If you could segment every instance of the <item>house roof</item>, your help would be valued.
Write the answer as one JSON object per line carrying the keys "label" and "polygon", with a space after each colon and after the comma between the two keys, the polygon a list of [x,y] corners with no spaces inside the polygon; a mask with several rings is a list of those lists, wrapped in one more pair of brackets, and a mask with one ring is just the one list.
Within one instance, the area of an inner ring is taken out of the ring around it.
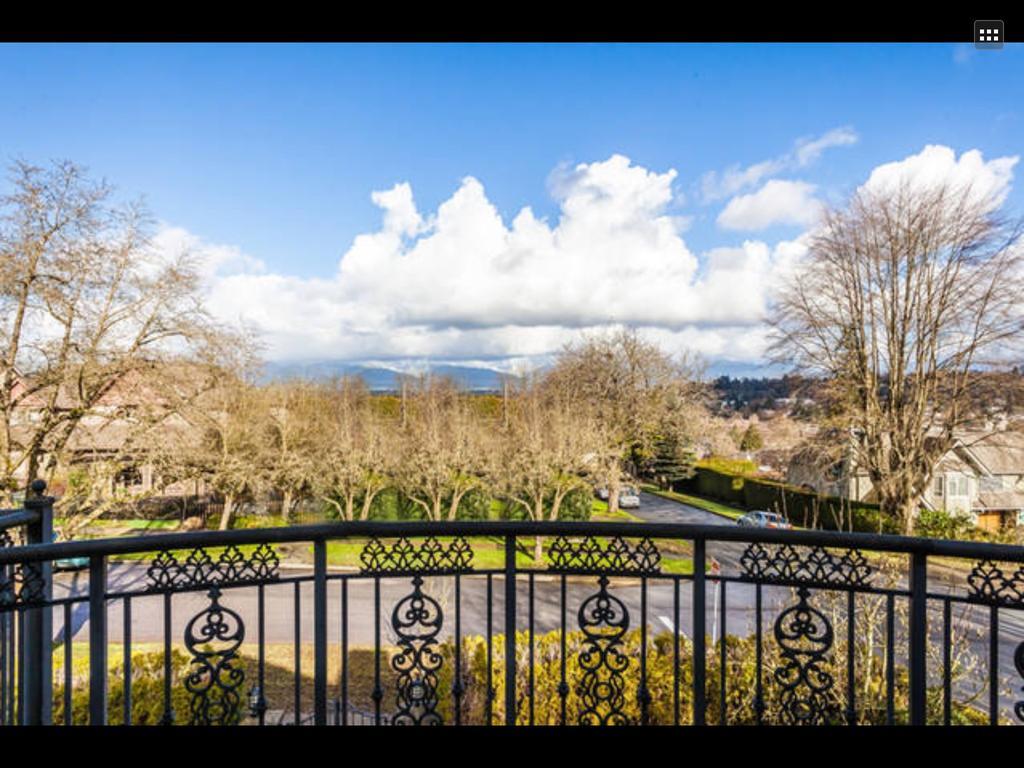
{"label": "house roof", "polygon": [[1024,475],[1024,432],[1010,431],[970,435],[966,434],[960,437],[960,444],[972,458],[984,469],[992,475],[1019,474]]}
{"label": "house roof", "polygon": [[979,507],[990,510],[1019,510],[1024,509],[1024,493],[1015,491],[1002,491],[998,492],[983,492],[979,494],[978,505]]}

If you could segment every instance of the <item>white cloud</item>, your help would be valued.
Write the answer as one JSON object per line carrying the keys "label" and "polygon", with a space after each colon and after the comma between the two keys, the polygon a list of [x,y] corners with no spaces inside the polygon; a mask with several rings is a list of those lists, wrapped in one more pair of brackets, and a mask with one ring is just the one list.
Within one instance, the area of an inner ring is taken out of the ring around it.
{"label": "white cloud", "polygon": [[734,197],[718,216],[717,223],[724,228],[738,230],[756,230],[779,224],[801,225],[808,226],[815,222],[821,211],[821,203],[814,198],[815,186],[806,182],[777,180],[771,180],[755,193]]}
{"label": "white cloud", "polygon": [[620,154],[565,170],[553,186],[560,209],[556,222],[541,220],[526,206],[507,224],[490,201],[480,181],[468,176],[432,216],[417,211],[410,186],[403,183],[371,196],[383,213],[380,229],[357,236],[330,278],[306,279],[268,272],[233,248],[204,243],[180,229],[165,229],[160,238],[171,248],[183,243],[202,257],[212,310],[229,321],[243,320],[262,332],[270,359],[334,358],[355,360],[408,358],[467,359],[534,358],[552,353],[583,331],[621,323],[662,329],[677,342],[715,350],[729,346],[738,333],[725,328],[749,328],[760,322],[765,304],[763,284],[772,262],[767,246],[752,243],[711,254],[704,268],[681,237],[689,219],[668,213],[676,201],[672,187],[677,171],[656,172],[636,165]]}
{"label": "white cloud", "polygon": [[820,137],[812,140],[799,140],[793,154],[798,166],[802,167],[812,164],[818,160],[826,149],[830,148],[855,144],[859,138],[855,131],[848,127],[832,129]]}
{"label": "white cloud", "polygon": [[792,150],[786,154],[742,168],[738,164],[732,166],[721,172],[712,171],[703,175],[701,182],[701,195],[705,203],[715,202],[732,196],[743,190],[756,186],[764,180],[783,171],[807,167],[817,161],[827,148],[855,144],[859,139],[857,134],[851,127],[840,127],[829,131],[815,139],[803,138],[796,141]]}
{"label": "white cloud", "polygon": [[151,245],[156,254],[171,258],[181,255],[189,255],[195,261],[200,277],[207,281],[233,274],[260,274],[266,271],[265,265],[258,259],[246,254],[238,246],[207,243],[197,236],[182,228],[162,224],[154,236]]}
{"label": "white cloud", "polygon": [[993,210],[1001,206],[1010,190],[1014,168],[1020,156],[1008,156],[985,161],[980,150],[974,149],[962,153],[958,160],[952,148],[940,145],[927,145],[921,152],[899,161],[884,164],[875,168],[862,188],[870,192],[882,193],[893,191],[903,184],[908,184],[914,187],[927,187],[942,183],[948,183],[960,189],[969,189],[972,198],[986,201]]}
{"label": "white cloud", "polygon": [[[226,321],[242,320],[262,333],[271,360],[331,359],[375,362],[392,367],[444,361],[466,361],[494,368],[539,364],[581,333],[629,323],[670,352],[695,351],[712,358],[751,362],[762,360],[767,337],[763,319],[778,281],[798,266],[805,253],[808,234],[772,245],[754,239],[695,255],[682,238],[685,219],[675,214],[675,170],[651,171],[615,154],[610,159],[560,170],[550,186],[560,207],[554,221],[538,219],[528,206],[504,221],[478,180],[468,176],[434,212],[418,211],[410,185],[403,183],[371,196],[383,213],[380,228],[357,236],[331,276],[310,279],[275,273],[234,247],[208,243],[180,228],[164,227],[156,241],[164,250],[187,249],[200,260],[211,309]],[[876,168],[865,184],[884,184],[905,174],[927,178],[949,171],[1002,198],[1008,189],[1017,157],[985,161],[975,149],[959,156],[946,147],[927,147],[917,155]],[[777,222],[812,226],[818,207],[812,184],[772,180],[753,193],[733,199],[720,216],[722,226],[754,230]],[[812,158],[822,145],[803,144]]]}

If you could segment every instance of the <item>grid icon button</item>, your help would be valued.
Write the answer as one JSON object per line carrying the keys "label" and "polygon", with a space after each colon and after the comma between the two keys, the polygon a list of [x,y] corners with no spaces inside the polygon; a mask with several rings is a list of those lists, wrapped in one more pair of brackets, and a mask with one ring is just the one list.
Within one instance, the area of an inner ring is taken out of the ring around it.
{"label": "grid icon button", "polygon": [[979,49],[1001,49],[1005,40],[1004,22],[1000,20],[979,20],[974,22],[974,39],[975,47]]}

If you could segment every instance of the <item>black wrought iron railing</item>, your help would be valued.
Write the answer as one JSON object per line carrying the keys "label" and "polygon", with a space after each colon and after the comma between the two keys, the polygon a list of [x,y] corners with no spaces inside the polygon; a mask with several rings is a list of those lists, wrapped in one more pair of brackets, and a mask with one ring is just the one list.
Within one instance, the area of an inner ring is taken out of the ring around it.
{"label": "black wrought iron railing", "polygon": [[[1024,723],[1024,547],[877,535],[747,528],[727,525],[569,522],[356,522],[51,543],[52,502],[38,485],[24,509],[0,514],[0,719],[1,723],[372,724],[921,724]],[[331,567],[337,554],[358,552],[359,570]],[[310,554],[309,564],[285,567],[282,548],[292,560]],[[544,537],[543,559],[533,560],[536,536]]]}

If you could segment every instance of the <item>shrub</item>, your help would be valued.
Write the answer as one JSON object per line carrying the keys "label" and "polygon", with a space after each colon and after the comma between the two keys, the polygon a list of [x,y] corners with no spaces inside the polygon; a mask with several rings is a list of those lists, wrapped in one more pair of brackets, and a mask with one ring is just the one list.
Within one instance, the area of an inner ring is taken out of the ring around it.
{"label": "shrub", "polygon": [[456,515],[458,520],[487,520],[490,514],[491,498],[489,494],[484,490],[479,488],[474,488],[466,493],[460,502]]}
{"label": "shrub", "polygon": [[[160,651],[132,654],[131,714],[133,724],[154,725],[161,723],[164,713],[164,654]],[[189,695],[184,686],[184,680],[188,673],[191,658],[181,650],[173,649],[171,655],[171,695],[172,713],[175,723],[186,723],[189,717]],[[119,660],[111,668],[108,677],[108,724],[124,725],[125,674],[123,662]],[[87,725],[89,718],[89,697],[87,676],[78,675],[72,681],[72,724]],[[53,723],[64,723],[64,687],[62,683],[53,689]]]}
{"label": "shrub", "polygon": [[[783,514],[796,525],[834,530],[851,530],[863,532],[902,533],[898,522],[882,514],[877,505],[820,495],[780,483],[708,466],[699,466],[694,477],[675,484],[673,490],[709,498],[746,510],[763,509]],[[715,467],[739,464],[715,459]]]}
{"label": "shrub", "polygon": [[921,509],[915,521],[914,529],[917,535],[938,538],[959,539],[968,538],[973,531],[975,527],[971,520],[970,515],[965,512],[955,512],[951,513],[944,510],[935,510]]}
{"label": "shrub", "polygon": [[569,492],[561,502],[559,516],[560,520],[575,521],[587,521],[591,518],[593,502],[593,494],[592,489],[588,486],[577,488]]}

